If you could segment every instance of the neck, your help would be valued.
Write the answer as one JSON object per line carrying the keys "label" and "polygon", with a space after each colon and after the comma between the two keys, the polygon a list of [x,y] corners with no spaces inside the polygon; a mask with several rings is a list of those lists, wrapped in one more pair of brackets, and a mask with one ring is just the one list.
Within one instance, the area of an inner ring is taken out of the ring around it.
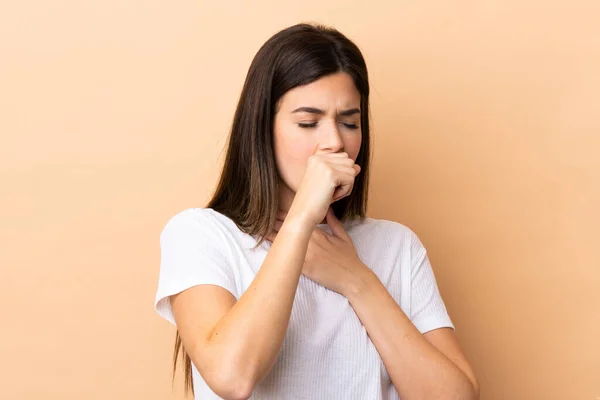
{"label": "neck", "polygon": [[[280,186],[278,202],[278,209],[287,213],[291,207],[295,196],[295,192],[289,188],[286,184],[280,181]],[[325,217],[319,224],[328,224]]]}

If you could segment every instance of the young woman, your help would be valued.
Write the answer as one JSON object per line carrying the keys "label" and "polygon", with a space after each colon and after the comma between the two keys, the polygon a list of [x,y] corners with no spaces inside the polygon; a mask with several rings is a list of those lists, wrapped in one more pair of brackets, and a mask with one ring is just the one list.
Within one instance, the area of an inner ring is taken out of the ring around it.
{"label": "young woman", "polygon": [[440,295],[425,248],[410,228],[396,222],[366,217],[370,154],[368,74],[365,62],[357,46],[336,29],[301,23],[278,32],[261,47],[251,65],[235,112],[224,168],[214,196],[205,208],[188,208],[171,217],[160,234],[161,264],[155,307],[158,313],[177,327],[174,358],[174,369],[180,349],[185,362],[186,388],[192,388],[196,399],[476,399],[479,395],[478,382],[455,337],[454,328]]}

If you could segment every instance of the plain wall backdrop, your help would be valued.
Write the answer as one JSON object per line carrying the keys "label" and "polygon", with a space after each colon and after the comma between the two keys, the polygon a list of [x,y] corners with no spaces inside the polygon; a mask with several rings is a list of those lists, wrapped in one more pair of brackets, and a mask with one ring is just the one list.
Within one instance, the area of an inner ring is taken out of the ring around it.
{"label": "plain wall backdrop", "polygon": [[174,328],[155,314],[153,304],[159,268],[159,232],[170,217],[184,208],[204,206],[216,184],[233,113],[250,61],[261,45],[278,30],[299,22],[320,22],[336,27],[358,44],[367,60],[371,80],[374,151],[369,217],[395,220],[413,228],[428,249],[437,280],[461,342],[481,381],[483,400],[600,400],[600,208],[600,1],[313,1],[292,2],[260,1],[23,1],[0,4],[0,399],[182,399],[182,374],[177,375],[173,392],[170,373]]}

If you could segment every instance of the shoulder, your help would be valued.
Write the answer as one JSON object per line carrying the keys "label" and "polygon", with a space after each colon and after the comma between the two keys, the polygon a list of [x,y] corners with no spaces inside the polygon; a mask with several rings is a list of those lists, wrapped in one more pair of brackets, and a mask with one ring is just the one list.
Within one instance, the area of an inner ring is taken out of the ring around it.
{"label": "shoulder", "polygon": [[417,260],[422,257],[426,251],[425,247],[419,237],[412,228],[403,223],[391,220],[367,217],[360,223],[355,225],[353,229],[354,236],[361,238],[361,241],[367,241],[373,249],[378,249],[383,252],[399,252],[402,257],[410,259]]}
{"label": "shoulder", "polygon": [[214,217],[211,210],[207,208],[191,208],[191,207],[179,211],[169,217],[163,226],[160,235],[161,241],[170,238],[179,238],[197,235],[210,236],[217,228],[214,221]]}
{"label": "shoulder", "polygon": [[370,217],[366,217],[362,223],[356,225],[370,234],[375,234],[378,239],[390,239],[396,241],[400,241],[404,243],[412,244],[419,240],[417,234],[408,226],[402,223],[396,221],[384,219],[378,219]]}

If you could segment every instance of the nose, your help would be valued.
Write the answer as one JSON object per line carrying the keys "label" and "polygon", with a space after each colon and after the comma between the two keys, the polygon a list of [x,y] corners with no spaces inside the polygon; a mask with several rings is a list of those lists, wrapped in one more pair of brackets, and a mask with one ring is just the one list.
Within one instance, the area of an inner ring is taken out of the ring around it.
{"label": "nose", "polygon": [[329,125],[325,131],[321,141],[321,147],[326,150],[333,152],[340,152],[343,148],[345,146],[336,123],[332,123],[334,124]]}

